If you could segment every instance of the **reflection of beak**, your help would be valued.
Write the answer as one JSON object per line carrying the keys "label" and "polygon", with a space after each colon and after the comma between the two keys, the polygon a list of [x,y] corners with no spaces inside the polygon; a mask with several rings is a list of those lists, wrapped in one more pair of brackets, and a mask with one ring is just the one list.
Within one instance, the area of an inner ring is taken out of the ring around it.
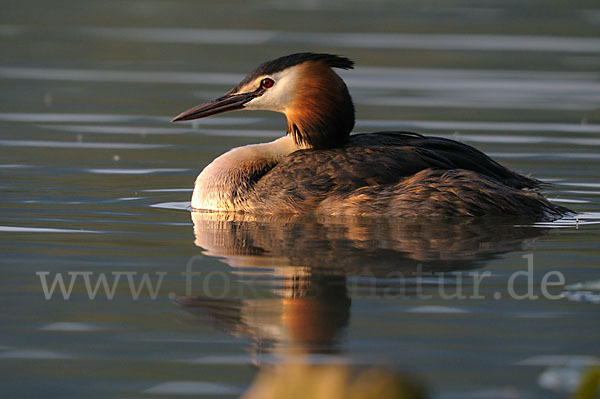
{"label": "reflection of beak", "polygon": [[175,117],[172,121],[173,122],[192,120],[209,116],[229,111],[232,111],[242,109],[244,104],[260,95],[261,94],[259,90],[253,92],[231,95],[226,95],[204,104],[199,105],[184,112]]}

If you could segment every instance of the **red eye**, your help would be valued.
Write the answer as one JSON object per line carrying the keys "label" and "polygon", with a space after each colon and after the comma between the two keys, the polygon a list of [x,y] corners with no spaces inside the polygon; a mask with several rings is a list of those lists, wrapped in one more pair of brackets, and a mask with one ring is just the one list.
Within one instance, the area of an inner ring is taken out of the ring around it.
{"label": "red eye", "polygon": [[275,82],[274,81],[273,79],[269,78],[264,78],[261,82],[261,87],[264,88],[269,88],[273,86]]}

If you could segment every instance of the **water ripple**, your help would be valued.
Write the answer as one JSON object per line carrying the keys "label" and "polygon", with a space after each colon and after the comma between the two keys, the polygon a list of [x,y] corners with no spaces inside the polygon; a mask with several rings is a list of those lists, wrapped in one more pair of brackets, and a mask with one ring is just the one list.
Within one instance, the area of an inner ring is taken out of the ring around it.
{"label": "water ripple", "polygon": [[172,381],[159,384],[143,391],[144,394],[175,395],[191,395],[195,396],[200,395],[236,395],[244,392],[239,388],[234,386],[201,381]]}
{"label": "water ripple", "polygon": [[581,52],[596,53],[600,52],[600,39],[592,37],[550,36],[518,35],[402,33],[346,32],[342,33],[332,32],[285,32],[273,30],[202,29],[162,28],[125,28],[103,27],[81,27],[76,30],[84,36],[125,41],[142,42],[177,43],[217,45],[261,45],[269,43],[282,44],[331,46],[351,48],[378,48],[401,49],[502,51],[569,52]]}
{"label": "water ripple", "polygon": [[188,172],[191,169],[179,168],[92,168],[86,170],[90,173],[99,174],[114,174],[137,175],[147,174],[166,173]]}
{"label": "water ripple", "polygon": [[96,325],[88,323],[76,322],[55,322],[50,324],[40,327],[40,330],[47,331],[73,332],[88,332],[102,330],[102,328]]}
{"label": "water ripple", "polygon": [[15,147],[32,147],[55,148],[74,148],[97,149],[150,149],[170,147],[170,145],[158,144],[121,143],[99,142],[64,142],[44,140],[0,140],[0,146]]}
{"label": "water ripple", "polygon": [[0,226],[0,232],[23,233],[101,233],[101,231],[81,229],[70,229],[54,228],[32,227],[8,226]]}

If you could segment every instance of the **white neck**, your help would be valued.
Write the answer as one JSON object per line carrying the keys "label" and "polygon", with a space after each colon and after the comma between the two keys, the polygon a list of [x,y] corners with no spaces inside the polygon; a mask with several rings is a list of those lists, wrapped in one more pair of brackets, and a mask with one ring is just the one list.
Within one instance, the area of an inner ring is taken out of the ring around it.
{"label": "white neck", "polygon": [[252,189],[252,176],[273,167],[289,154],[303,148],[294,142],[293,138],[288,135],[271,142],[244,146],[232,149],[217,158],[200,173],[196,180],[191,202],[191,206],[195,209],[200,209],[218,211],[229,211],[244,210],[243,204],[245,195]]}

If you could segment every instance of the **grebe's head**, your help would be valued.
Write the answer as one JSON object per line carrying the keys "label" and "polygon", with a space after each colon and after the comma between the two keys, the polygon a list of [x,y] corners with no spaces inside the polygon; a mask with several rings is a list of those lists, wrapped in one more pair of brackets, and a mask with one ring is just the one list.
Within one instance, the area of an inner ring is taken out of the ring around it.
{"label": "grebe's head", "polygon": [[247,75],[240,83],[222,97],[188,110],[175,117],[173,121],[182,121],[196,119],[224,112],[238,110],[266,110],[285,113],[287,121],[287,131],[294,139],[298,145],[315,148],[332,148],[345,142],[354,126],[355,119],[354,108],[351,97],[345,84],[332,68],[353,69],[353,62],[346,58],[328,54],[306,53],[297,53],[266,62]]}

